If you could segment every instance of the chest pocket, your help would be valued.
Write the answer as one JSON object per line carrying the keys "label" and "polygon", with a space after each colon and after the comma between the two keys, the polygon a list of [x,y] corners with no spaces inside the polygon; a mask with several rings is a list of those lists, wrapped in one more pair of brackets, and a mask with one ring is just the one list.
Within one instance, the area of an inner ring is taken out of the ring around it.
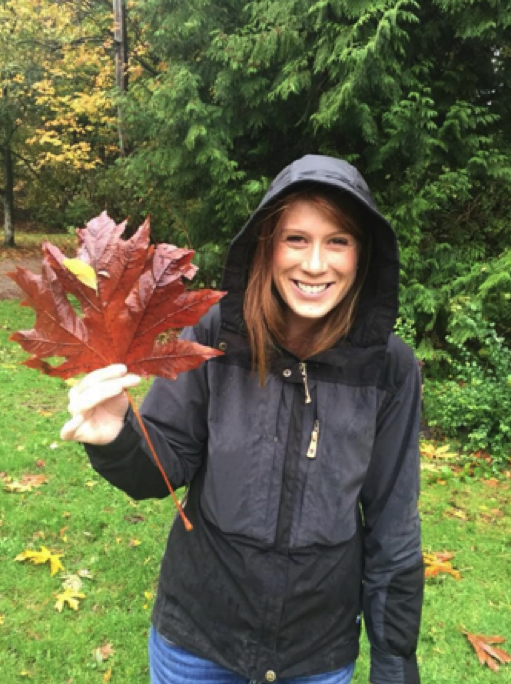
{"label": "chest pocket", "polygon": [[[295,548],[304,547],[314,544],[335,545],[349,540],[357,530],[358,498],[370,460],[373,447],[378,399],[376,387],[354,387],[324,383],[318,383],[314,413],[305,422],[310,429],[304,432],[299,465],[299,474],[295,496],[295,515],[291,533],[290,545]],[[307,456],[315,426],[319,430],[312,458]]]}
{"label": "chest pocket", "polygon": [[[219,364],[210,364],[210,403],[208,421],[208,453],[202,481],[201,502],[202,510],[207,519],[226,534],[241,535],[265,544],[272,544],[275,538],[278,516],[279,490],[281,485],[285,446],[276,434],[275,426],[278,420],[289,421],[289,413],[285,405],[292,399],[293,387],[285,387],[278,379],[272,377],[264,388],[259,387],[256,375],[236,366],[229,367]],[[286,435],[288,430],[283,425],[283,430]]]}

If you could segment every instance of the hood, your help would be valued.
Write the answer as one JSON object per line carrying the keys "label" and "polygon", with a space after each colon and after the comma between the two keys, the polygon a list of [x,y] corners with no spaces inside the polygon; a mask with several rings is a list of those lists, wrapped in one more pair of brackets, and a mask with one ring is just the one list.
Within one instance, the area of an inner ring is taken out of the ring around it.
{"label": "hood", "polygon": [[259,221],[265,209],[277,199],[304,184],[308,186],[312,184],[333,186],[349,194],[360,205],[365,230],[371,232],[371,256],[367,275],[362,291],[357,317],[348,339],[352,345],[362,347],[386,344],[395,323],[398,307],[399,267],[398,250],[396,236],[390,225],[380,213],[365,181],[357,169],[345,161],[322,155],[306,155],[288,166],[274,179],[261,202],[241,231],[231,243],[224,269],[222,287],[228,294],[220,301],[222,327],[235,333],[243,330],[243,300],[251,261],[256,244]]}

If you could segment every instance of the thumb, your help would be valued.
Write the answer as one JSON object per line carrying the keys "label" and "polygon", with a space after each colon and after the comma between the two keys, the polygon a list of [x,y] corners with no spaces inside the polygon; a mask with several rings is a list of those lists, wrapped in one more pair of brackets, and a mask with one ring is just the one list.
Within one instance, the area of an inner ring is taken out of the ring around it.
{"label": "thumb", "polygon": [[81,414],[77,414],[70,419],[62,428],[60,434],[60,438],[65,441],[71,441],[75,439],[75,435],[77,431],[84,422],[84,416]]}

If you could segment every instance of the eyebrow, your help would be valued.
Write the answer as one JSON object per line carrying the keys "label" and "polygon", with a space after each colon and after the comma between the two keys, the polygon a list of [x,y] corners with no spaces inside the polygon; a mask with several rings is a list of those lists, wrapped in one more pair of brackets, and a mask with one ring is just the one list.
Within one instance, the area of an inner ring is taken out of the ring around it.
{"label": "eyebrow", "polygon": [[[295,233],[300,234],[307,235],[315,231],[312,229],[301,228],[290,226],[280,226],[280,234],[289,233]],[[351,233],[341,228],[339,228],[328,233],[325,237],[331,237],[340,235],[345,236],[354,237]]]}

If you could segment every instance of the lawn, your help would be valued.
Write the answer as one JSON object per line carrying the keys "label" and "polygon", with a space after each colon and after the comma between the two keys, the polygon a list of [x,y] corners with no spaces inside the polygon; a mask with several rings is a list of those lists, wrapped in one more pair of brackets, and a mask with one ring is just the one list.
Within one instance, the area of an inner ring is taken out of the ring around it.
{"label": "lawn", "polygon": [[[32,312],[9,301],[0,302],[0,488],[0,562],[2,567],[0,589],[0,669],[2,682],[45,684],[141,684],[148,681],[146,638],[160,559],[174,512],[170,499],[137,503],[101,480],[92,470],[80,446],[59,441],[60,426],[65,422],[68,385],[60,379],[49,378],[19,365],[25,353],[6,338],[15,330],[32,327]],[[495,479],[490,471],[478,478],[439,477],[434,461],[426,461],[421,506],[425,550],[453,552],[452,566],[461,572],[461,580],[445,573],[427,582],[419,655],[423,684],[483,684],[487,682],[511,682],[511,663],[496,673],[480,665],[462,631],[506,636],[504,647],[511,652],[511,495],[509,478]],[[51,576],[49,564],[39,565],[14,560],[22,551],[43,547],[58,555],[65,569]],[[66,578],[81,583],[78,611],[65,605],[60,613],[54,606]],[[27,475],[42,476],[48,481],[26,492],[9,492],[5,488]],[[354,684],[367,684],[368,652],[365,640]]]}

